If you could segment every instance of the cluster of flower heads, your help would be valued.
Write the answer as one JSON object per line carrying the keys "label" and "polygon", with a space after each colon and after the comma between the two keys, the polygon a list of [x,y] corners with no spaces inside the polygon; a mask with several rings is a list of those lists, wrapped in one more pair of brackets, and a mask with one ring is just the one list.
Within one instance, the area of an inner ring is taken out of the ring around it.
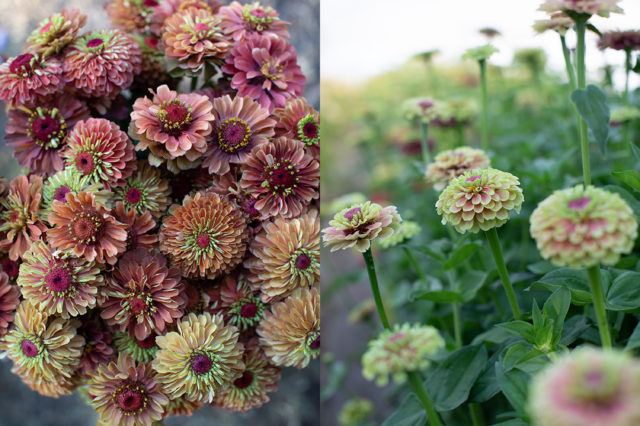
{"label": "cluster of flower heads", "polygon": [[[82,32],[87,15],[69,8],[44,20],[30,36],[22,54],[0,65],[0,98],[8,104],[7,142],[26,174],[0,184],[0,348],[13,362],[13,372],[34,390],[53,398],[83,389],[99,416],[99,424],[148,425],[170,415],[188,414],[207,403],[239,412],[263,405],[277,389],[282,367],[304,368],[320,351],[319,272],[319,113],[302,97],[305,80],[289,39],[288,24],[271,8],[258,3],[222,5],[215,0],[113,0],[105,7],[115,29]],[[191,80],[191,91],[180,90],[185,76]]]}

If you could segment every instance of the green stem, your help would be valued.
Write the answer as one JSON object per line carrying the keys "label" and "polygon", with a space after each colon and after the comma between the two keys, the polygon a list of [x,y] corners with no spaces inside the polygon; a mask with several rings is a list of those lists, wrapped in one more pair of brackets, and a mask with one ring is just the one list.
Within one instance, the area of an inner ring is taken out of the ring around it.
{"label": "green stem", "polygon": [[[631,68],[631,52],[629,49],[625,49],[625,87],[622,100],[624,106],[628,106],[629,102],[629,80]],[[631,152],[631,142],[629,136],[629,122],[627,121],[622,124],[622,133],[624,145],[629,152]]]}
{"label": "green stem", "polygon": [[428,419],[428,424],[435,426],[443,426],[433,403],[430,398],[423,384],[419,373],[415,371],[408,373],[408,378],[412,388],[422,403],[427,413]]}
{"label": "green stem", "polygon": [[431,162],[429,149],[428,144],[428,124],[420,120],[421,140],[421,144],[423,159],[424,164],[426,169],[430,162]]}
{"label": "green stem", "polygon": [[409,261],[415,270],[419,277],[424,283],[428,282],[427,278],[424,272],[411,252],[410,248],[404,247],[404,250],[407,257]]}
{"label": "green stem", "polygon": [[375,268],[374,260],[371,251],[371,247],[363,253],[363,255],[366,265],[370,283],[372,291],[376,305],[382,324],[385,329],[390,329],[390,324],[387,317],[382,300],[379,288],[378,281]]}
{"label": "green stem", "polygon": [[[585,50],[586,50],[585,42],[586,20],[581,20],[576,22],[577,44],[577,77],[578,89],[584,89],[586,85]],[[584,184],[586,186],[591,184],[590,160],[589,145],[586,122],[581,117],[579,123],[581,150]]]}
{"label": "green stem", "polygon": [[494,259],[497,267],[498,273],[501,279],[513,314],[515,319],[520,319],[521,314],[518,305],[516,297],[508,273],[504,260],[500,243],[496,229],[493,228],[485,232],[485,233],[489,242]]}
{"label": "green stem", "polygon": [[460,349],[462,346],[462,335],[461,331],[460,310],[460,304],[457,302],[452,302],[453,315],[454,329],[454,333],[456,349]]}
{"label": "green stem", "polygon": [[612,346],[611,337],[607,320],[607,315],[604,303],[604,294],[600,269],[599,265],[598,265],[587,268],[587,269],[595,311],[603,348],[611,348]]}
{"label": "green stem", "polygon": [[471,416],[473,423],[474,426],[480,426],[484,425],[484,422],[482,410],[479,404],[475,403],[469,403],[469,408]]}
{"label": "green stem", "polygon": [[482,134],[482,149],[487,152],[488,148],[488,118],[487,95],[487,89],[486,66],[486,60],[482,60],[478,61],[480,66],[481,87],[482,107],[481,124]]}
{"label": "green stem", "polygon": [[568,76],[569,82],[569,86],[571,93],[577,89],[576,84],[574,68],[571,61],[570,52],[566,44],[566,40],[565,36],[561,35],[560,34],[560,38],[564,57],[566,70]]}

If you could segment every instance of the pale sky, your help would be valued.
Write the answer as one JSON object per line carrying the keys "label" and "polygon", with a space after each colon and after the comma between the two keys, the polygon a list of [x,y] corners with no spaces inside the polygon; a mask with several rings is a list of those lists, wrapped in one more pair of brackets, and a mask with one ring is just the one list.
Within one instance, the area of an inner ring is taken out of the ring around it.
{"label": "pale sky", "polygon": [[[507,65],[511,63],[514,51],[521,48],[541,47],[548,53],[548,69],[564,72],[564,62],[558,36],[554,31],[538,36],[532,29],[533,21],[546,18],[546,13],[536,11],[543,0],[321,0],[321,74],[323,79],[338,79],[350,82],[356,82],[398,67],[416,53],[436,49],[440,50],[436,62],[456,62],[467,48],[486,44],[486,38],[477,32],[480,28],[489,27],[498,29],[502,34],[491,42],[501,50],[489,60],[496,65]],[[626,14],[612,14],[610,18],[593,17],[591,21],[600,31],[638,29],[640,22],[640,0],[623,0],[620,4]],[[603,54],[595,47],[596,35],[587,35],[587,67],[592,71],[604,64]],[[624,54],[620,52],[607,52],[606,61],[611,64],[620,65],[624,63]],[[571,33],[567,38],[570,48],[576,43]],[[640,79],[633,75],[631,87],[640,84]],[[616,84],[622,81],[622,70],[616,76]]]}

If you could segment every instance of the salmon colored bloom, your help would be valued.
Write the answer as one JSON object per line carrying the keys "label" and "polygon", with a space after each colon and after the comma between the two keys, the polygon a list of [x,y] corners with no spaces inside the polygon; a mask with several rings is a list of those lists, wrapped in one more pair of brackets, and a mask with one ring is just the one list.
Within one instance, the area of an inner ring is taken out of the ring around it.
{"label": "salmon colored bloom", "polygon": [[142,248],[149,250],[157,247],[158,237],[157,233],[149,233],[156,227],[156,223],[153,219],[150,213],[146,211],[140,215],[136,214],[135,209],[131,208],[127,210],[123,202],[117,202],[115,207],[112,212],[115,219],[125,225],[127,234],[126,247],[127,251]]}
{"label": "salmon colored bloom", "polygon": [[0,272],[0,339],[5,334],[10,326],[13,322],[15,312],[20,303],[20,290],[15,284],[11,283],[7,274],[3,272]]}
{"label": "salmon colored bloom", "polygon": [[74,41],[79,31],[86,23],[87,19],[87,15],[74,8],[63,8],[60,13],[54,14],[43,20],[27,39],[26,50],[30,52],[35,52],[45,58],[61,53],[64,48]]}
{"label": "salmon colored bloom", "polygon": [[34,106],[40,98],[44,98],[61,90],[64,85],[63,74],[63,68],[57,59],[42,60],[37,54],[25,53],[8,60],[0,65],[0,99],[12,106]]}

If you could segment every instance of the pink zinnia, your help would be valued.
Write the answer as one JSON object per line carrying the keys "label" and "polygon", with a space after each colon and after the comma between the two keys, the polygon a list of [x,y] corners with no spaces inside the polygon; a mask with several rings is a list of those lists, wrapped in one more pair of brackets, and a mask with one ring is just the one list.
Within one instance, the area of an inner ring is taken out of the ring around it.
{"label": "pink zinnia", "polygon": [[170,90],[167,85],[158,86],[156,94],[150,90],[154,96],[152,101],[146,97],[137,99],[134,104],[129,132],[131,137],[138,140],[136,150],[150,149],[149,162],[154,166],[158,166],[167,160],[172,171],[189,168],[189,163],[199,160],[207,148],[206,137],[212,132],[212,123],[216,117],[211,113],[212,105],[206,96],[195,94],[179,94],[175,91]]}
{"label": "pink zinnia", "polygon": [[253,148],[267,142],[269,137],[274,135],[275,120],[271,119],[268,110],[249,98],[235,97],[233,100],[227,95],[213,100],[213,113],[215,117],[215,122],[212,140],[205,155],[203,166],[208,167],[209,173],[222,174],[226,173],[230,170],[229,163],[240,164],[244,162]]}
{"label": "pink zinnia", "polygon": [[0,65],[0,99],[12,106],[26,105],[31,106],[37,102],[38,98],[45,97],[62,89],[64,82],[62,76],[63,69],[58,60],[52,59],[45,61],[40,60],[37,55],[26,53],[10,59]]}
{"label": "pink zinnia", "polygon": [[231,86],[238,91],[238,96],[248,96],[260,102],[262,106],[272,111],[278,107],[284,106],[287,98],[302,95],[306,79],[297,63],[297,58],[294,47],[284,39],[272,36],[262,36],[255,34],[237,42],[222,69],[226,73],[232,75]]}
{"label": "pink zinnia", "polygon": [[37,174],[51,175],[63,168],[62,150],[66,147],[67,134],[77,121],[89,118],[89,111],[85,104],[70,96],[58,96],[56,99],[33,108],[21,107],[9,110],[5,139],[8,145],[14,148],[14,156],[22,166]]}
{"label": "pink zinnia", "polygon": [[150,17],[150,29],[152,33],[158,36],[162,36],[162,28],[166,20],[177,12],[191,8],[205,10],[212,14],[217,14],[222,4],[217,0],[145,0],[160,3],[153,7],[153,13]]}
{"label": "pink zinnia", "polygon": [[279,20],[279,15],[273,8],[262,6],[259,2],[243,5],[236,1],[230,4],[221,8],[219,14],[222,20],[222,27],[226,35],[236,41],[240,40],[251,34],[273,35],[277,37],[285,38],[289,38],[289,34],[286,27],[290,23]]}
{"label": "pink zinnia", "polygon": [[7,331],[11,323],[13,322],[14,314],[20,303],[20,291],[17,286],[11,283],[7,274],[3,272],[0,272],[0,337],[2,337]]}

